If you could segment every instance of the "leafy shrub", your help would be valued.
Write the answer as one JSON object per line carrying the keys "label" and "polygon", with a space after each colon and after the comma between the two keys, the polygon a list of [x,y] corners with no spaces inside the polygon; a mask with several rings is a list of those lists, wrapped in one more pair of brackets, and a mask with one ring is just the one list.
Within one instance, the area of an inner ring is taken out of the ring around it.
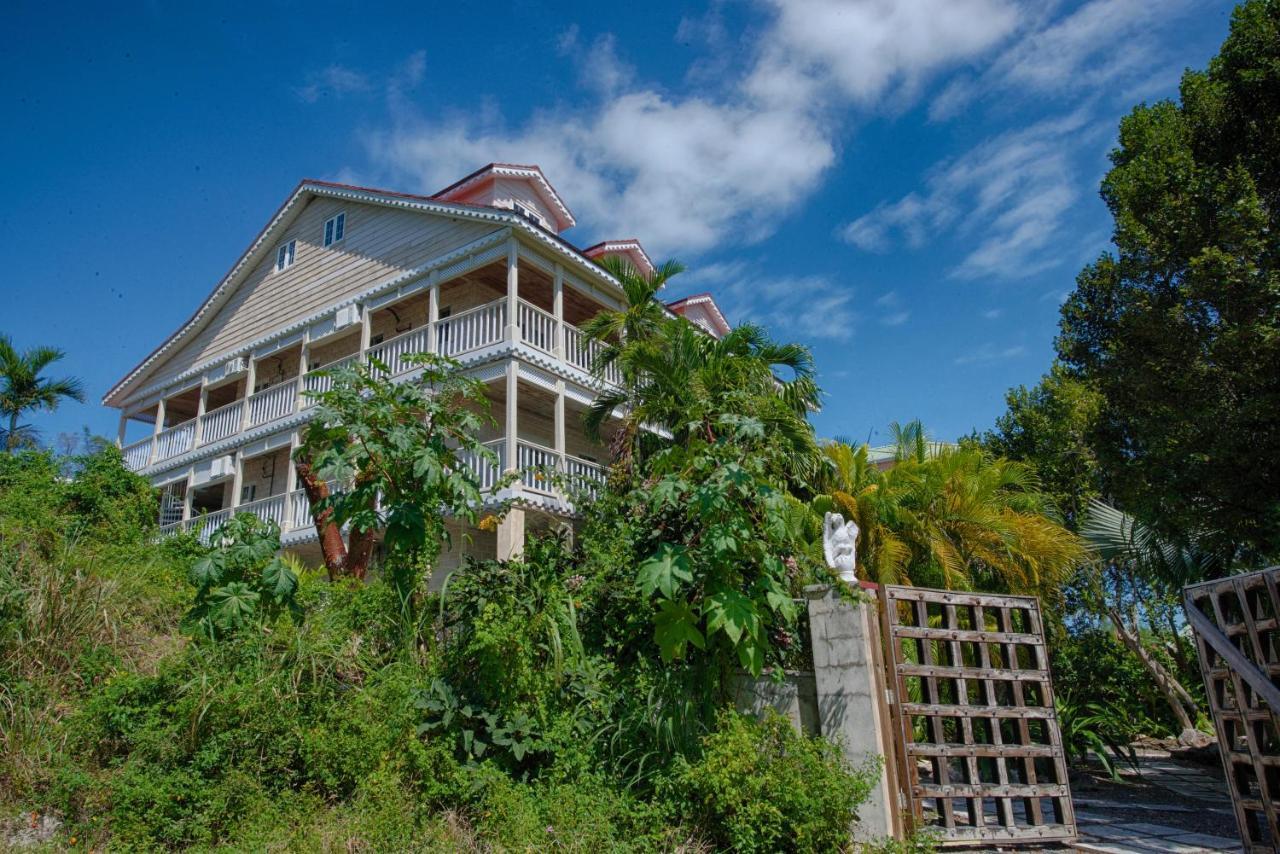
{"label": "leafy shrub", "polygon": [[276,522],[264,522],[252,514],[242,513],[234,516],[218,529],[209,552],[192,563],[189,580],[196,589],[195,602],[183,621],[192,630],[211,639],[235,631],[260,618],[271,618],[283,610],[296,610],[295,595],[298,582],[297,575],[280,555],[280,532]]}
{"label": "leafy shrub", "polygon": [[693,822],[716,847],[742,852],[785,851],[833,851],[845,846],[858,807],[870,794],[876,768],[851,769],[836,746],[823,739],[798,734],[787,719],[771,711],[761,722],[729,711],[719,716],[717,729],[703,740],[704,755],[694,763],[679,759],[665,787],[667,797],[675,803],[677,812]]}

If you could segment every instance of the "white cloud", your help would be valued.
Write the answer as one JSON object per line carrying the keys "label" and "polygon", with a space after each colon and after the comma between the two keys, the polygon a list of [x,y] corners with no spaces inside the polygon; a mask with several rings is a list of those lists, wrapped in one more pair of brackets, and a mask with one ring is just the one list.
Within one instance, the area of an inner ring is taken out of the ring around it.
{"label": "white cloud", "polygon": [[372,83],[364,73],[338,64],[332,64],[321,70],[309,74],[305,85],[295,88],[295,93],[299,99],[307,103],[316,103],[320,98],[328,96],[341,96],[366,92],[372,90]]}
{"label": "white cloud", "polygon": [[[1090,0],[1057,19],[1045,14],[1028,20],[1019,37],[980,74],[960,77],[950,82],[930,104],[930,116],[936,120],[949,119],[980,98],[998,93],[1003,97],[1067,97],[1099,91],[1121,92],[1127,86],[1143,86],[1160,52],[1159,27],[1193,6],[1192,0],[1166,0],[1157,4],[1147,0]],[[1126,95],[1121,102],[1130,103],[1132,99]]]}
{"label": "white cloud", "polygon": [[1080,136],[1097,130],[1088,123],[1088,113],[1081,109],[1069,115],[1048,120],[992,138],[955,159],[938,164],[926,175],[924,191],[910,193],[895,202],[882,204],[842,228],[843,239],[866,251],[884,252],[895,246],[895,238],[911,248],[920,248],[943,233],[953,231],[973,247],[950,273],[959,279],[1018,278],[1051,267],[1062,260],[1054,235],[1078,197],[1079,175],[1071,160],[1072,145]]}
{"label": "white cloud", "polygon": [[980,316],[987,320],[995,320],[1000,318],[1003,314],[1003,310],[998,308],[994,308],[983,311]]}
{"label": "white cloud", "polygon": [[754,322],[763,325],[775,339],[807,343],[819,340],[843,342],[852,338],[858,317],[853,305],[854,294],[851,287],[822,275],[772,277],[763,273],[760,264],[737,261],[697,266],[673,282],[685,291],[708,290],[713,292],[718,305],[731,323]]}
{"label": "white cloud", "polygon": [[[727,70],[714,85],[693,86],[688,94],[673,93],[637,79],[635,70],[620,58],[612,36],[604,36],[584,47],[576,27],[561,36],[559,49],[576,63],[586,97],[569,106],[534,112],[525,122],[512,126],[500,115],[425,116],[403,100],[394,103],[391,126],[365,134],[374,166],[398,184],[432,192],[486,162],[505,159],[539,163],[595,237],[638,236],[658,255],[706,251],[725,242],[748,243],[769,236],[781,220],[817,188],[823,175],[835,164],[844,111],[851,103],[870,109],[893,95],[893,109],[900,109],[932,73],[986,51],[1012,31],[1018,19],[1011,0],[921,0],[907,5],[876,0],[806,0],[797,4],[757,0],[766,17],[736,75]],[[724,38],[714,17],[705,26],[683,21],[679,34],[719,42]]]}
{"label": "white cloud", "polygon": [[875,300],[875,305],[883,311],[878,321],[883,325],[891,327],[899,326],[907,322],[911,316],[909,311],[902,308],[901,301],[896,292],[891,290]]}
{"label": "white cloud", "polygon": [[1000,348],[988,342],[983,344],[973,351],[960,355],[953,360],[955,365],[985,365],[1016,358],[1025,354],[1026,350],[1024,346],[1019,345]]}

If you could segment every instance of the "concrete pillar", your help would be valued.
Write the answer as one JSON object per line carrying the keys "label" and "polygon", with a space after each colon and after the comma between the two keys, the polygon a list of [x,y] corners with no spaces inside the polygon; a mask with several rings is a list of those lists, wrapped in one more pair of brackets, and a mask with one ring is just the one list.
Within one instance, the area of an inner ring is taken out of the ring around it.
{"label": "concrete pillar", "polygon": [[842,742],[846,758],[857,767],[877,756],[884,758],[881,774],[867,801],[859,808],[855,839],[861,842],[905,835],[896,782],[896,738],[888,709],[878,613],[874,590],[864,590],[870,600],[854,605],[839,597],[833,589],[820,584],[806,588],[814,663],[814,671],[820,731],[826,737]]}
{"label": "concrete pillar", "polygon": [[507,272],[507,298],[506,302],[507,324],[507,340],[514,344],[520,341],[519,315],[518,260],[517,243],[513,237],[508,243]]}
{"label": "concrete pillar", "polygon": [[497,542],[496,555],[498,560],[513,560],[518,559],[522,556],[525,536],[525,510],[517,507],[509,510],[497,527],[496,536]]}

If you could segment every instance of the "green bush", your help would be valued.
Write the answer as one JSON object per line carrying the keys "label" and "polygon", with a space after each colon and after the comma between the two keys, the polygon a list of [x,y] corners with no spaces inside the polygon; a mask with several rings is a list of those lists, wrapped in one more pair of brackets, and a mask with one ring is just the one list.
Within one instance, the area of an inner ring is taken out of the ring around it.
{"label": "green bush", "polygon": [[664,787],[666,796],[675,806],[676,812],[695,824],[716,847],[741,852],[790,851],[834,851],[845,847],[858,807],[870,794],[876,768],[851,769],[837,747],[824,739],[799,734],[788,720],[771,711],[761,722],[729,711],[720,716],[716,730],[704,739],[702,757],[695,762],[679,760]]}

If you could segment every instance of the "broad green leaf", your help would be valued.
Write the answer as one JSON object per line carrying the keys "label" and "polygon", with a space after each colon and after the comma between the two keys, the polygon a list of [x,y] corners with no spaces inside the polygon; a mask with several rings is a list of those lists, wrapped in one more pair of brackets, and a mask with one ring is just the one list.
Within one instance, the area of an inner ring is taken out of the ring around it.
{"label": "broad green leaf", "polygon": [[233,582],[211,591],[208,603],[209,615],[215,625],[224,630],[230,631],[241,627],[253,617],[257,610],[259,594],[244,583]]}
{"label": "broad green leaf", "polygon": [[687,645],[691,644],[700,649],[705,649],[705,639],[697,625],[698,619],[686,602],[661,601],[659,612],[655,617],[655,638],[663,659],[669,662],[683,657]]}
{"label": "broad green leaf", "polygon": [[761,644],[754,638],[749,638],[743,643],[737,646],[737,650],[741,666],[755,677],[759,677],[764,667],[764,650]]}
{"label": "broad green leaf", "polygon": [[707,630],[709,635],[717,631],[723,631],[733,645],[737,645],[744,634],[754,636],[759,626],[759,617],[754,603],[748,597],[736,590],[727,589],[718,591],[707,598],[703,606],[707,619]]}
{"label": "broad green leaf", "polygon": [[193,563],[189,572],[190,581],[196,588],[204,589],[217,584],[221,581],[224,569],[222,559],[222,554],[216,552],[200,558]]}
{"label": "broad green leaf", "polygon": [[668,599],[673,598],[680,583],[692,581],[693,576],[684,546],[662,543],[654,555],[640,565],[636,579],[644,596],[652,596],[655,591],[659,591]]}
{"label": "broad green leaf", "polygon": [[277,601],[282,601],[292,596],[297,589],[298,579],[296,575],[279,557],[274,557],[263,569],[262,574],[264,590]]}

